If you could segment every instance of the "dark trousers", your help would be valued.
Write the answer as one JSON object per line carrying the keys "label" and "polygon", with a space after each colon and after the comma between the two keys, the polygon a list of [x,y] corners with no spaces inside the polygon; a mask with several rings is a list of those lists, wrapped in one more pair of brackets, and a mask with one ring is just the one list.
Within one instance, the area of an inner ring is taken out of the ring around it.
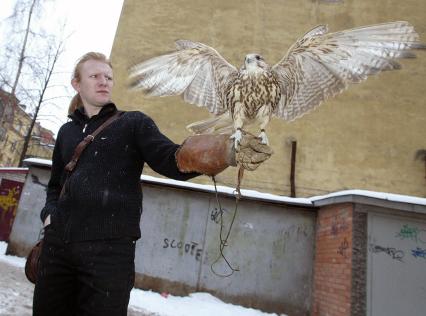
{"label": "dark trousers", "polygon": [[128,239],[119,239],[66,243],[60,238],[48,227],[45,234],[40,262],[41,266],[34,292],[33,305],[33,316],[126,316],[130,293],[134,283],[134,263],[135,241]]}

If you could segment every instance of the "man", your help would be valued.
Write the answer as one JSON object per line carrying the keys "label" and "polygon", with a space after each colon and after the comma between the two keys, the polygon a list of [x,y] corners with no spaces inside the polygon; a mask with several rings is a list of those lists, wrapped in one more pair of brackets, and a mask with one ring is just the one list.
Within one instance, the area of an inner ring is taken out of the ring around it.
{"label": "man", "polygon": [[69,173],[63,169],[71,159],[78,144],[117,112],[117,108],[111,101],[111,92],[113,85],[113,73],[111,63],[104,55],[92,52],[83,56],[76,65],[71,83],[77,94],[71,102],[69,112],[71,120],[60,128],[52,159],[52,171],[47,191],[46,204],[41,213],[41,218],[45,226],[45,234],[34,295],[33,316],[64,315],[86,315],[113,316],[126,315],[130,292],[134,282],[134,264],[135,242],[140,236],[140,221],[142,210],[142,194],[140,186],[140,177],[145,162],[158,173],[174,179],[186,180],[202,173],[212,175],[221,171],[229,165],[232,159],[232,152],[225,137],[206,149],[214,153],[209,156],[222,163],[212,166],[210,162],[197,161],[193,156],[200,152],[191,147],[191,141],[181,147],[175,144],[160,132],[152,119],[139,111],[126,112],[104,129],[82,153],[73,171]]}

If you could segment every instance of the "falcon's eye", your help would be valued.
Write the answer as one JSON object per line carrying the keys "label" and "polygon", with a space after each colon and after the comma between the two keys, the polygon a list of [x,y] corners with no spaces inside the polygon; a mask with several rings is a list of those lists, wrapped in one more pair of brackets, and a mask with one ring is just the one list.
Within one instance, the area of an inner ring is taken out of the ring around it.
{"label": "falcon's eye", "polygon": [[255,56],[256,60],[261,60],[261,57],[258,55]]}

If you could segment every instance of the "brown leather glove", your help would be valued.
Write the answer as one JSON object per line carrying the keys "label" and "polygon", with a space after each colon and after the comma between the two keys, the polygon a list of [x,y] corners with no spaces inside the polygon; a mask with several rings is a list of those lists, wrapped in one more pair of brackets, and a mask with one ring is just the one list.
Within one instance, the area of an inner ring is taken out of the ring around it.
{"label": "brown leather glove", "polygon": [[179,170],[186,173],[192,172],[196,172],[210,176],[213,176],[221,172],[229,166],[236,166],[235,153],[233,146],[233,140],[229,139],[229,135],[214,135],[208,134],[206,135],[197,135],[188,137],[177,151],[176,154],[176,159]]}
{"label": "brown leather glove", "polygon": [[186,139],[176,153],[176,159],[179,170],[186,173],[191,172],[196,172],[210,176],[214,176],[230,166],[237,166],[237,163],[241,165],[248,170],[255,170],[258,166],[272,155],[272,149],[267,145],[261,143],[259,138],[245,132],[236,153],[234,146],[234,140],[229,138],[229,135],[215,135],[209,134],[192,136]]}

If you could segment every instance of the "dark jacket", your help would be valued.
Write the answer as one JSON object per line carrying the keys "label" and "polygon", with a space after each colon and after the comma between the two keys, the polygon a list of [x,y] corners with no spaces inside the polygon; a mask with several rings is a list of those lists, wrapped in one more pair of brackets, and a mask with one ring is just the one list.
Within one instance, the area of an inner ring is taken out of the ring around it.
{"label": "dark jacket", "polygon": [[186,180],[198,174],[184,174],[178,170],[175,159],[175,153],[179,145],[175,144],[160,132],[152,119],[140,112],[126,112],[117,120],[103,130],[83,152],[65,187],[65,194],[59,199],[60,192],[66,178],[65,165],[70,161],[75,148],[84,137],[93,132],[105,121],[117,111],[116,106],[111,103],[104,106],[98,114],[89,119],[84,113],[84,109],[78,109],[70,116],[71,120],[60,128],[52,157],[52,171],[47,190],[46,204],[41,213],[42,222],[50,213],[52,227],[67,241],[78,241],[127,237],[140,238],[139,224],[142,211],[142,196],[140,177],[145,162],[155,171],[167,177],[180,180]]}

